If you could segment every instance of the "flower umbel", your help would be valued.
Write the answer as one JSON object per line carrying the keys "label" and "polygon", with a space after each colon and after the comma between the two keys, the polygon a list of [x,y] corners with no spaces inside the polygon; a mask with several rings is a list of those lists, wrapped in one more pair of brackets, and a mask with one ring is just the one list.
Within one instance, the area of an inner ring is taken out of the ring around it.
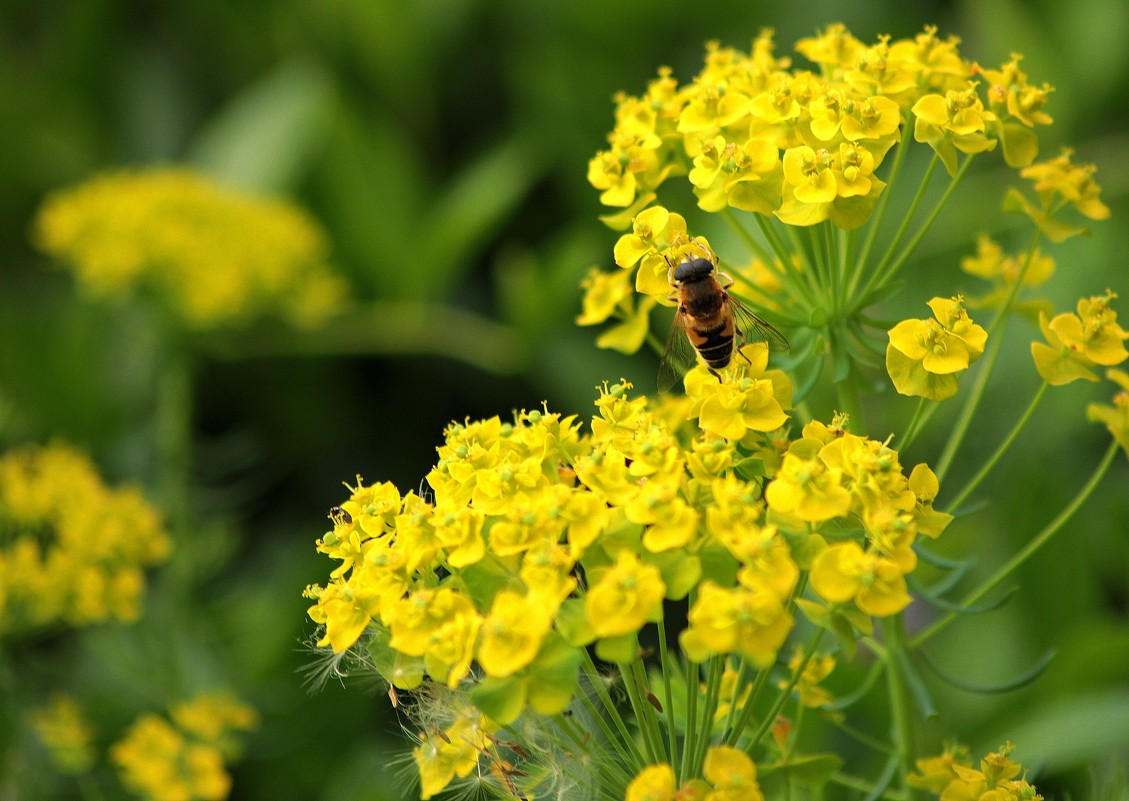
{"label": "flower umbel", "polygon": [[261,316],[278,316],[298,325],[313,325],[333,314],[345,298],[345,285],[326,263],[328,248],[324,232],[306,214],[287,202],[252,196],[219,186],[206,178],[181,168],[107,174],[49,199],[39,211],[33,236],[38,247],[74,271],[82,287],[95,297],[117,298],[151,292],[190,328],[205,330],[242,324]]}

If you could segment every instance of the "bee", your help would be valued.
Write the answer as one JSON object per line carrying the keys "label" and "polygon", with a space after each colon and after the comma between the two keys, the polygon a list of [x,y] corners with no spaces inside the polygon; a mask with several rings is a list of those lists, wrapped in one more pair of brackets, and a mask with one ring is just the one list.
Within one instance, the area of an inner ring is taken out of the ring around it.
{"label": "bee", "polygon": [[339,506],[334,506],[329,510],[328,517],[336,524],[350,525],[353,521],[350,514]]}
{"label": "bee", "polygon": [[673,290],[668,299],[677,301],[678,309],[659,365],[658,390],[665,393],[670,390],[696,361],[696,353],[720,382],[719,371],[728,366],[737,347],[735,341],[739,339],[742,345],[754,342],[766,342],[772,350],[785,351],[789,348],[786,338],[770,324],[759,317],[726,291],[733,283],[732,278],[718,270],[714,261],[707,258],[690,256],[676,267],[668,261],[668,280]]}

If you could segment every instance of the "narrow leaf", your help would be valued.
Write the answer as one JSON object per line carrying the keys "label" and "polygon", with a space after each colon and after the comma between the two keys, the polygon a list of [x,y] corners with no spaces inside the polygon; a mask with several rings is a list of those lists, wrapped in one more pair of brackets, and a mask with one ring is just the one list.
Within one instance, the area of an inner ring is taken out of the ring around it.
{"label": "narrow leaf", "polygon": [[294,61],[284,65],[234,98],[200,133],[187,155],[187,160],[228,185],[263,192],[279,192],[292,186],[326,133],[334,87],[319,65],[306,61]]}
{"label": "narrow leaf", "polygon": [[1009,680],[994,684],[978,684],[957,679],[944,672],[928,659],[923,651],[918,651],[917,655],[928,669],[944,681],[954,687],[968,692],[980,694],[998,694],[1012,691],[1028,685],[1037,679],[1045,671],[1057,652],[1052,650],[1045,653],[1027,670]]}

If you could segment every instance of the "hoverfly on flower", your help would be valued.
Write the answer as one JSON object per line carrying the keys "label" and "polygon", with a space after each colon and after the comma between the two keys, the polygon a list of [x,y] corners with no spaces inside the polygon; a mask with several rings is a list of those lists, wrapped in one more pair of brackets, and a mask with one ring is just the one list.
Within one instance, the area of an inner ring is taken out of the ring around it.
{"label": "hoverfly on flower", "polygon": [[698,256],[688,256],[676,267],[668,261],[668,280],[672,288],[669,299],[678,302],[677,312],[659,365],[658,388],[660,392],[668,392],[694,363],[699,355],[712,374],[720,380],[719,371],[728,366],[736,349],[735,340],[739,339],[742,344],[766,342],[773,351],[786,351],[789,347],[787,339],[775,328],[726,291],[733,283],[733,278],[718,270],[714,259]]}

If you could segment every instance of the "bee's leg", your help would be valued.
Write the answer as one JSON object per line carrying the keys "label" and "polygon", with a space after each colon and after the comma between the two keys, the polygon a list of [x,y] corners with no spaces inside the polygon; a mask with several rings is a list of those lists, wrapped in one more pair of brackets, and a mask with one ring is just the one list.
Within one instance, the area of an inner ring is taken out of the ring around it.
{"label": "bee's leg", "polygon": [[732,277],[725,273],[717,270],[716,274],[716,278],[723,289],[727,288],[733,285],[734,281]]}
{"label": "bee's leg", "polygon": [[721,384],[722,380],[722,377],[719,372],[713,369],[714,368],[707,367],[707,369]]}

